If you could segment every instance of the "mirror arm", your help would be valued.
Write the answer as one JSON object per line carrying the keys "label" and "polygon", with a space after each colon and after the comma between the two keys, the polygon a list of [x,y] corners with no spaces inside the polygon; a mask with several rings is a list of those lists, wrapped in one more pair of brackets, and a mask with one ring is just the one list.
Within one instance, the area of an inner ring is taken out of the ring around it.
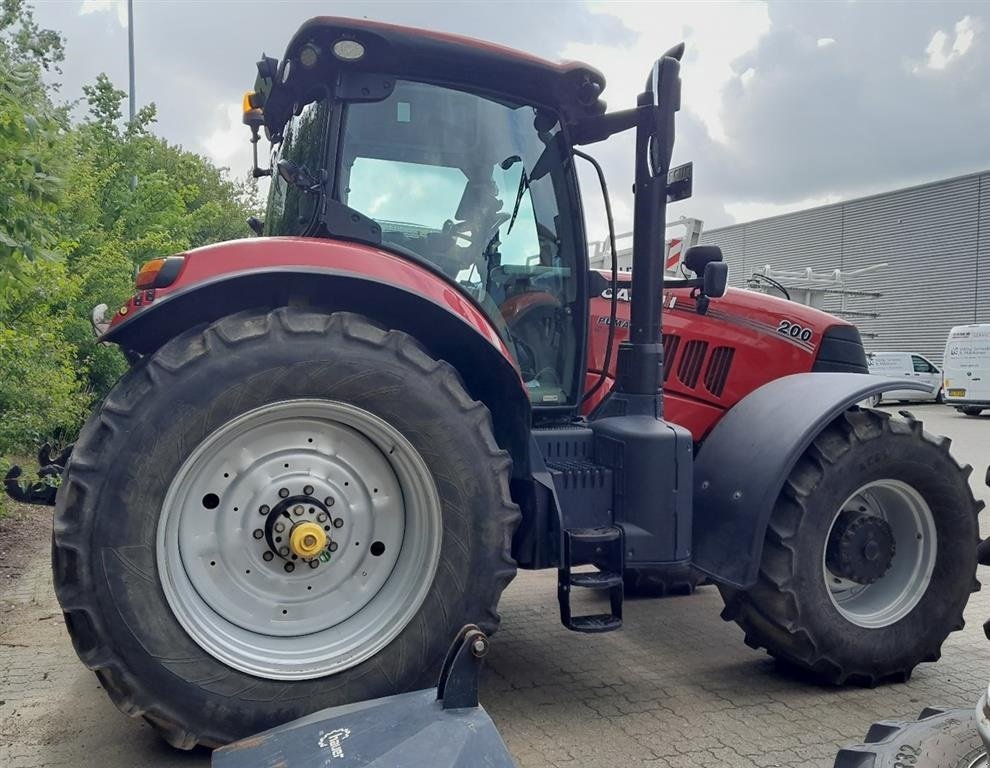
{"label": "mirror arm", "polygon": [[642,106],[629,109],[587,118],[574,125],[571,132],[571,142],[576,145],[586,145],[602,141],[613,135],[636,127],[639,123]]}
{"label": "mirror arm", "polygon": [[258,153],[257,146],[260,139],[258,125],[254,124],[250,126],[252,135],[251,139],[253,159],[252,174],[253,179],[272,175],[272,168],[263,169],[258,167]]}

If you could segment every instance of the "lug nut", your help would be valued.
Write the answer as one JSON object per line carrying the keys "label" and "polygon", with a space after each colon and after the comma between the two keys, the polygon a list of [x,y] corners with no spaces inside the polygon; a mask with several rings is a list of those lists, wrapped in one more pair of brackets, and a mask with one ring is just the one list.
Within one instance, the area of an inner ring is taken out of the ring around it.
{"label": "lug nut", "polygon": [[338,547],[338,546],[337,542],[330,541],[328,549],[332,552],[333,552],[337,551]]}
{"label": "lug nut", "polygon": [[288,497],[290,491],[286,488],[281,488],[278,492],[279,497],[284,498]]}
{"label": "lug nut", "polygon": [[270,562],[274,557],[274,554],[270,551],[265,551],[263,554],[263,558],[266,562]]}
{"label": "lug nut", "polygon": [[321,523],[325,523],[329,517],[325,514],[327,513],[322,513],[322,512],[317,515],[317,521]]}
{"label": "lug nut", "polygon": [[329,496],[325,498],[324,502],[327,507],[333,506],[335,502],[334,498],[330,496]]}
{"label": "lug nut", "polygon": [[253,537],[256,539],[260,539],[264,537],[264,533],[262,529],[255,529],[253,533]]}
{"label": "lug nut", "polygon": [[270,511],[270,507],[267,505],[261,505],[259,509],[259,513],[262,515],[267,515]]}
{"label": "lug nut", "polygon": [[335,518],[333,521],[333,526],[336,528],[340,528],[343,526],[344,522],[342,518]]}
{"label": "lug nut", "polygon": [[308,485],[304,487],[303,491],[304,495],[310,496],[313,494],[314,490],[313,486],[309,485]]}
{"label": "lug nut", "polygon": [[274,529],[276,533],[281,533],[284,531],[285,527],[284,523],[280,521],[274,525]]}
{"label": "lug nut", "polygon": [[279,554],[284,557],[288,555],[289,553],[288,547],[282,546],[279,550]]}
{"label": "lug nut", "polygon": [[289,562],[284,565],[284,570],[288,573],[289,573],[293,572],[295,567],[293,563]]}
{"label": "lug nut", "polygon": [[319,561],[318,559],[314,559],[309,561],[309,566],[312,570],[313,569],[317,568],[319,565]]}
{"label": "lug nut", "polygon": [[298,516],[303,514],[305,508],[301,505],[296,505],[293,509],[293,513]]}

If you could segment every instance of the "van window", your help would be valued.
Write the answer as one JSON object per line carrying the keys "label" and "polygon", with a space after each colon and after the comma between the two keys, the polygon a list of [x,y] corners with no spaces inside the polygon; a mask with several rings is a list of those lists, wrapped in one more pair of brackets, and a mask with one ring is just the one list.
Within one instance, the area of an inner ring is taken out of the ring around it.
{"label": "van window", "polygon": [[920,373],[938,373],[938,369],[933,366],[929,361],[917,355],[912,355],[912,360],[914,371]]}

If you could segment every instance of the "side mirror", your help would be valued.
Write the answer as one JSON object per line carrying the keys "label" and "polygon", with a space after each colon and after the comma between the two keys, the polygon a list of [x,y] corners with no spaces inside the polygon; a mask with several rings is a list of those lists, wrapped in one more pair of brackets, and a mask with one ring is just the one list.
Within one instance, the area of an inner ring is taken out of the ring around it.
{"label": "side mirror", "polygon": [[301,166],[290,160],[286,159],[280,159],[277,164],[276,168],[280,178],[288,184],[296,187],[308,192],[313,191],[318,186],[319,182],[313,177],[305,166]]}
{"label": "side mirror", "polygon": [[689,248],[686,252],[683,259],[683,263],[686,268],[700,277],[704,276],[706,272],[706,266],[711,263],[722,262],[723,258],[723,254],[718,246],[708,245],[696,245]]}
{"label": "side mirror", "polygon": [[729,270],[727,264],[721,261],[713,261],[707,263],[704,268],[703,279],[702,294],[707,297],[712,298],[719,298],[725,295]]}
{"label": "side mirror", "polygon": [[248,227],[258,236],[261,236],[263,232],[264,223],[255,216],[251,216],[246,219]]}

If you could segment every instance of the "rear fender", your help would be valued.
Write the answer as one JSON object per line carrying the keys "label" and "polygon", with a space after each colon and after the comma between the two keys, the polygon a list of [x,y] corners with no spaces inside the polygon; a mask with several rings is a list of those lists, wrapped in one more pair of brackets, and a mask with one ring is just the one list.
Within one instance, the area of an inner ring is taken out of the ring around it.
{"label": "rear fender", "polygon": [[928,391],[922,383],[851,373],[800,373],[776,379],[760,387],[733,406],[711,431],[698,450],[694,474],[693,563],[719,583],[746,589],[757,581],[766,529],[776,500],[797,461],[823,429],[849,408],[877,393],[902,388]]}
{"label": "rear fender", "polygon": [[167,293],[112,327],[102,338],[135,353],[149,354],[182,332],[246,309],[285,306],[308,306],[321,311],[350,311],[362,314],[386,326],[411,334],[437,358],[452,364],[461,375],[471,396],[485,403],[491,413],[496,439],[512,456],[515,475],[528,471],[530,404],[518,371],[505,345],[479,308],[460,292],[424,269],[420,283],[409,287],[385,279],[345,270],[316,267],[287,266],[254,269],[215,275]]}

